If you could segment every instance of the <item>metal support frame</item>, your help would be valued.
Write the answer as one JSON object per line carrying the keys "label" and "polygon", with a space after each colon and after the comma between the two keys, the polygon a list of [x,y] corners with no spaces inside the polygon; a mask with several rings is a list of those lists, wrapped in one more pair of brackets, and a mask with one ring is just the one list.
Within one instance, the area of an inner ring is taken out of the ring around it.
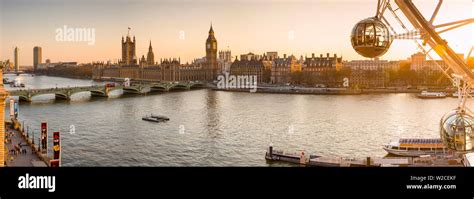
{"label": "metal support frame", "polygon": [[[446,68],[441,67],[437,62],[436,64],[453,83],[454,86],[458,88],[459,110],[464,112],[467,108],[465,105],[469,95],[471,87],[474,83],[474,74],[467,66],[463,59],[459,58],[455,52],[450,48],[445,40],[440,37],[440,34],[462,27],[469,24],[474,23],[474,18],[462,20],[436,25],[433,24],[437,17],[443,3],[443,0],[439,0],[437,5],[429,21],[425,19],[413,3],[412,0],[394,0],[398,7],[397,9],[393,9],[390,3],[390,0],[378,0],[376,18],[380,19],[389,26],[390,30],[394,33],[393,39],[413,39],[423,53],[432,60],[434,60],[432,56],[429,53],[433,50],[446,62],[447,66]],[[406,33],[398,34],[383,15],[386,9],[390,11]],[[396,13],[399,9],[413,26],[416,30],[410,30],[405,26],[403,22]],[[469,52],[467,58],[471,55],[474,50],[474,45]],[[427,50],[423,47],[427,44],[432,48]],[[422,39],[423,41],[423,45],[418,42],[417,39]]]}

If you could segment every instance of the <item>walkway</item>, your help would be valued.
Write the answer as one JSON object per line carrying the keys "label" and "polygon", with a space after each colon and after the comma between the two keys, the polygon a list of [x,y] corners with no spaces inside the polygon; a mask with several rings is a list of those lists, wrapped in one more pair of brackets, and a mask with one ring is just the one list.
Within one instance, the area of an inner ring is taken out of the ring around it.
{"label": "walkway", "polygon": [[[5,134],[7,139],[12,141],[4,144],[7,148],[8,152],[6,155],[6,166],[9,167],[46,167],[47,165],[41,160],[39,158],[33,151],[31,147],[27,144],[25,140],[19,131],[13,130],[7,125]],[[12,150],[15,150],[15,145],[18,145],[21,141],[21,149],[26,149],[26,154],[18,153],[16,154],[12,153]]]}

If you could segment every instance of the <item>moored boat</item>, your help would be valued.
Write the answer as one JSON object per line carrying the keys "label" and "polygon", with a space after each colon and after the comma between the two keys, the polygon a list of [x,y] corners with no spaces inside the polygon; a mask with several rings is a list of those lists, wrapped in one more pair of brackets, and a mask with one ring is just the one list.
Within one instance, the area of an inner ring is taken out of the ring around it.
{"label": "moored boat", "polygon": [[446,98],[447,96],[447,94],[443,92],[436,92],[422,91],[421,93],[417,95],[418,98],[425,99],[433,99]]}
{"label": "moored boat", "polygon": [[398,139],[400,140],[393,141],[388,144],[383,146],[384,150],[393,155],[402,156],[417,157],[423,155],[429,155],[446,154],[448,151],[441,139]]}

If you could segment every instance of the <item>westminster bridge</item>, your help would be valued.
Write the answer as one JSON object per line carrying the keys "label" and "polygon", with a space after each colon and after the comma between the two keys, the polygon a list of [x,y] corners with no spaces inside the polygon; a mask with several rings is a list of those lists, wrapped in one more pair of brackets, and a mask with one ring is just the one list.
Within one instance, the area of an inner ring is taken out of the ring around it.
{"label": "westminster bridge", "polygon": [[54,94],[56,99],[70,100],[72,95],[83,92],[90,92],[91,97],[108,97],[110,92],[117,90],[123,90],[123,93],[142,94],[153,92],[166,92],[174,90],[187,90],[201,88],[205,88],[207,84],[200,82],[164,82],[162,83],[133,83],[129,86],[117,85],[112,86],[102,85],[97,85],[82,87],[66,87],[56,88],[34,89],[26,89],[14,90],[8,91],[10,96],[17,96],[21,102],[22,101],[31,102],[33,97],[41,95],[47,95]]}

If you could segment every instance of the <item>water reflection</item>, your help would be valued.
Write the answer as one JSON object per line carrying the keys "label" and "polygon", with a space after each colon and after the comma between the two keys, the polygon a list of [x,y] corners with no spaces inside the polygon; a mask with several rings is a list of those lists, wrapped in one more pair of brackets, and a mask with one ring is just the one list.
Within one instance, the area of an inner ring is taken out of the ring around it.
{"label": "water reflection", "polygon": [[[421,100],[410,94],[398,94],[343,96],[290,95],[247,93],[219,92],[204,89],[181,92],[161,93],[143,96],[121,96],[119,92],[115,92],[115,98],[90,98],[89,93],[77,93],[71,102],[59,102],[55,101],[24,103],[20,105],[20,117],[38,137],[40,123],[47,120],[50,133],[59,129],[62,133],[63,166],[231,166],[268,165],[263,156],[268,145],[272,141],[276,149],[284,149],[292,151],[305,150],[310,154],[364,157],[369,156],[382,156],[386,154],[381,147],[392,139],[400,137],[439,137],[438,122],[444,113],[456,106],[457,100],[453,98],[434,100]],[[77,86],[91,83],[90,81],[36,76],[24,79],[28,87],[33,82],[45,83],[36,87],[45,87],[52,84]],[[154,123],[142,121],[141,117],[150,113],[167,115],[171,120],[165,123]],[[75,126],[76,133],[72,134],[68,133],[71,125]]]}

